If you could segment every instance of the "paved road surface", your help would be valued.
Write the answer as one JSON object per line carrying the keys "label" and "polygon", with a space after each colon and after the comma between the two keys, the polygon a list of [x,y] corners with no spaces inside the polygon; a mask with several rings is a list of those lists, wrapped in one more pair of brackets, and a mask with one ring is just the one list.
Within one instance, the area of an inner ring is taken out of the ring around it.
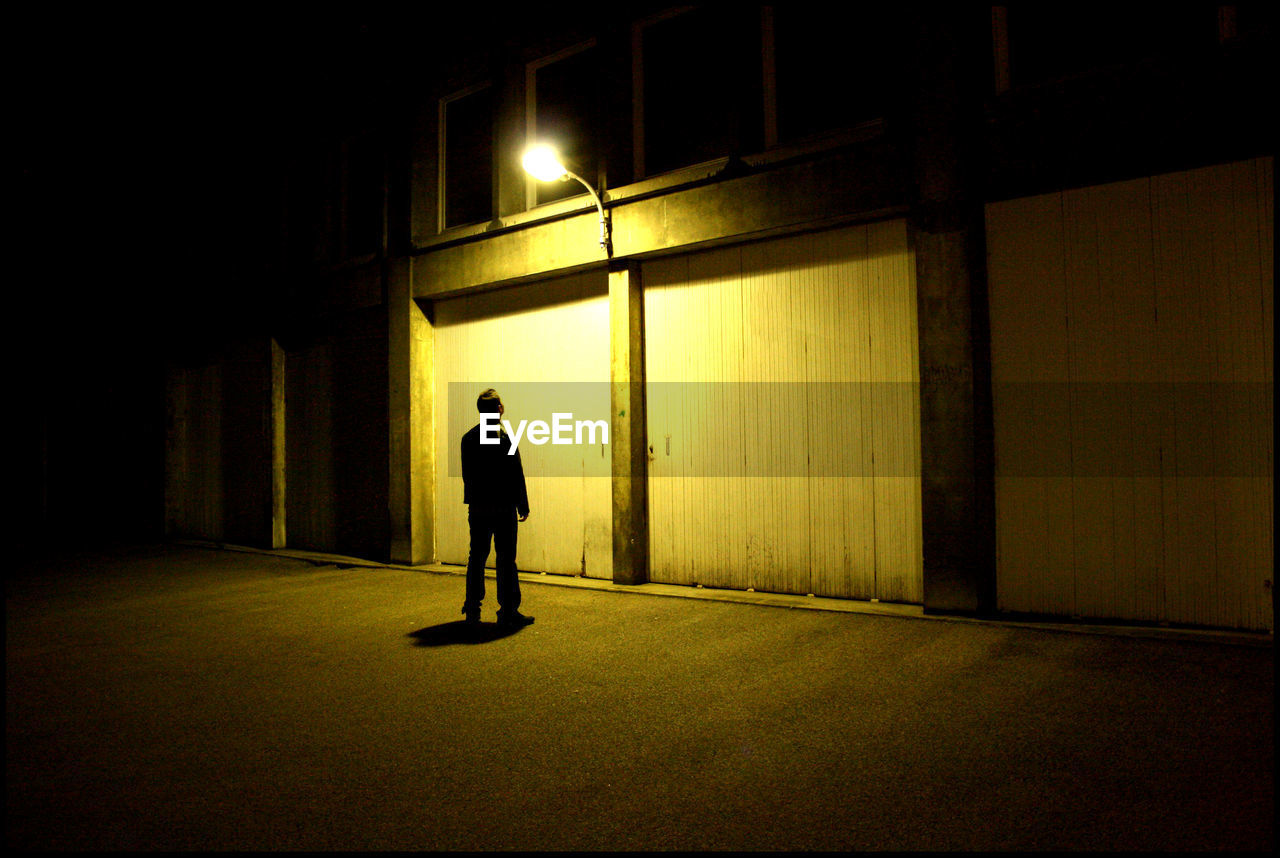
{"label": "paved road surface", "polygon": [[82,554],[11,573],[6,590],[6,838],[9,848],[102,849],[965,849],[1269,849],[1273,844],[1273,649],[1213,642],[1156,640],[643,596],[528,584],[524,607],[538,622],[513,634],[464,635],[458,624],[463,578],[402,569],[341,568],[287,558],[186,547],[149,547]]}

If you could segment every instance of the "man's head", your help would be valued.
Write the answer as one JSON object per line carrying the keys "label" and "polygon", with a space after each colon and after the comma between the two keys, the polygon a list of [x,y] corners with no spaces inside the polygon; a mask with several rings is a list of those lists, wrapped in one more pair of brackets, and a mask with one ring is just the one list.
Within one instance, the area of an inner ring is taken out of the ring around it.
{"label": "man's head", "polygon": [[505,412],[500,398],[496,390],[490,388],[482,392],[477,399],[477,408],[480,413],[496,413],[500,415]]}

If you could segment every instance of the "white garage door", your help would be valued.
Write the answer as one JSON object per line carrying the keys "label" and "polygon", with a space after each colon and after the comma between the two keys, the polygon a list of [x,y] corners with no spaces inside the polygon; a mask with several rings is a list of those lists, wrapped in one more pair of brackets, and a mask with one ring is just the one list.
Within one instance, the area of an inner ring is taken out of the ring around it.
{"label": "white garage door", "polygon": [[[459,458],[460,436],[479,421],[475,403],[479,392],[493,386],[502,397],[507,420],[552,421],[555,412],[607,419],[609,410],[609,320],[606,276],[599,273],[434,302],[436,437],[436,555],[443,563],[466,564],[469,540]],[[516,565],[521,570],[612,578],[610,456],[601,435],[595,445],[535,445],[523,439],[519,446],[530,499],[531,518],[520,525]]]}
{"label": "white garage door", "polygon": [[995,421],[998,601],[1003,610],[1265,630],[1273,628],[1271,583],[1273,559],[1273,178],[1270,158],[992,204],[987,209]]}
{"label": "white garage door", "polygon": [[898,221],[749,244],[649,262],[643,267],[648,438],[652,449],[649,488],[652,581],[767,591],[922,602],[918,364],[915,290],[905,223]]}

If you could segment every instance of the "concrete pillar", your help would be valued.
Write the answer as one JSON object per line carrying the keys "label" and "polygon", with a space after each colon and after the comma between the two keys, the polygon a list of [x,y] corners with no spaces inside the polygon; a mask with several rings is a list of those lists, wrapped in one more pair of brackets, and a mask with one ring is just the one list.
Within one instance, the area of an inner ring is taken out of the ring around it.
{"label": "concrete pillar", "polygon": [[986,613],[994,610],[994,484],[990,398],[990,349],[986,300],[985,253],[981,197],[975,186],[981,169],[976,162],[981,115],[980,69],[989,69],[988,56],[962,54],[962,46],[970,43],[965,28],[988,26],[987,19],[959,7],[922,16],[916,22],[914,114],[912,118],[916,197],[912,220],[918,303],[921,392],[922,489],[924,607],[927,613]]}
{"label": "concrete pillar", "polygon": [[389,475],[390,555],[392,562],[415,565],[434,562],[434,424],[431,385],[433,374],[433,331],[430,321],[412,296],[411,265],[407,257],[390,260],[388,273],[389,449]]}
{"label": "concrete pillar", "polygon": [[613,582],[623,584],[639,584],[648,580],[647,454],[645,414],[643,334],[643,299],[639,262],[623,261],[612,266],[609,275],[611,362],[611,414],[610,443],[612,458]]}

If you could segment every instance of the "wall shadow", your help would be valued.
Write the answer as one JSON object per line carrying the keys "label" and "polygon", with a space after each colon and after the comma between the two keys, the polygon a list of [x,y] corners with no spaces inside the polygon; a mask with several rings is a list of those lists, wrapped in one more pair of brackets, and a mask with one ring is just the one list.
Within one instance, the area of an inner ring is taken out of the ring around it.
{"label": "wall shadow", "polygon": [[408,634],[414,641],[414,645],[420,647],[434,647],[461,644],[476,644],[487,643],[507,637],[519,631],[520,627],[506,626],[493,622],[482,622],[475,625],[468,625],[463,619],[423,628]]}

